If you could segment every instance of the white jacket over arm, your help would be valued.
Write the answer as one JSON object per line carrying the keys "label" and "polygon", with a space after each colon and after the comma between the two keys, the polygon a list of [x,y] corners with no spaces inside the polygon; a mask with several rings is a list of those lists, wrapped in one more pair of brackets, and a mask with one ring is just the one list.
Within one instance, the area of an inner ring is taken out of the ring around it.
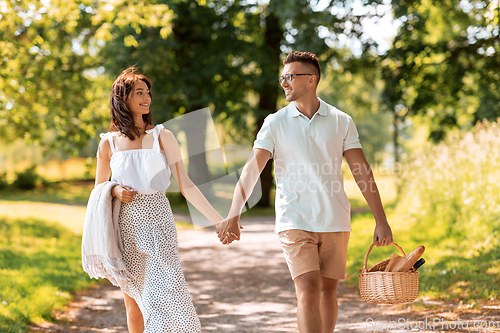
{"label": "white jacket over arm", "polygon": [[128,271],[124,264],[122,257],[123,243],[122,245],[118,224],[118,216],[120,211],[121,203],[118,199],[112,197],[111,190],[114,185],[119,185],[115,182],[107,181],[96,186],[91,192],[88,203],[85,218],[82,241],[82,262],[83,270],[88,273],[91,278],[107,278],[113,285],[124,288],[133,277]]}

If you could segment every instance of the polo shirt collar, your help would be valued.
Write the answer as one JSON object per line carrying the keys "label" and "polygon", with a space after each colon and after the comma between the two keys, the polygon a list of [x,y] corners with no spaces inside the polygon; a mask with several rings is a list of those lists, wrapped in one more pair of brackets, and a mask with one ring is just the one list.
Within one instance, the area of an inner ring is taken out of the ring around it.
{"label": "polo shirt collar", "polygon": [[320,102],[320,106],[318,112],[319,115],[323,116],[327,116],[328,114],[328,108],[325,102],[323,101],[318,97],[318,99]]}
{"label": "polo shirt collar", "polygon": [[293,117],[297,117],[301,115],[300,110],[299,112],[295,105],[295,102],[291,102],[288,106],[290,111],[290,116]]}
{"label": "polo shirt collar", "polygon": [[[320,115],[323,116],[327,116],[328,112],[328,109],[326,103],[323,101],[318,97],[317,97],[320,102],[320,106],[318,111],[316,112]],[[301,115],[302,113],[296,108],[295,103],[296,102],[291,102],[289,105],[290,112],[290,116],[293,117],[297,117]]]}

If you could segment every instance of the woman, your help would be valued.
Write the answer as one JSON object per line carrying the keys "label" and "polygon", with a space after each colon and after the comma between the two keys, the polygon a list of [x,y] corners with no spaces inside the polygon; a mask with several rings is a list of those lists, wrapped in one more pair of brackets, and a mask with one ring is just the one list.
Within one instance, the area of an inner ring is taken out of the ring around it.
{"label": "woman", "polygon": [[102,134],[97,154],[96,186],[107,181],[112,173],[112,181],[119,183],[111,189],[112,196],[122,202],[118,220],[119,229],[124,248],[122,255],[126,268],[135,278],[123,288],[129,331],[133,333],[140,332],[201,332],[200,323],[188,292],[178,255],[177,238],[173,215],[165,192],[170,183],[171,170],[180,187],[182,194],[216,226],[224,219],[213,208],[189,178],[183,164],[178,143],[172,133],[164,128],[161,124],[153,126],[150,112],[152,83],[147,77],[137,72],[136,68],[131,67],[121,73],[113,84],[110,103],[111,111],[110,132]]}

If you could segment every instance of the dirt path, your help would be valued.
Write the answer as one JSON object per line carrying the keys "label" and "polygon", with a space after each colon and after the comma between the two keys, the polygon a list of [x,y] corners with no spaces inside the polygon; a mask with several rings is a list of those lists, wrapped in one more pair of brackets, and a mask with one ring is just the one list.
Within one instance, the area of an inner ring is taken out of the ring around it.
{"label": "dirt path", "polygon": [[[228,247],[220,244],[213,229],[194,230],[179,229],[179,251],[184,272],[204,332],[239,333],[281,332],[298,333],[295,316],[296,304],[293,284],[283,257],[277,237],[273,232],[274,222],[270,219],[255,218],[242,220],[245,229],[241,240]],[[413,332],[500,332],[500,306],[496,304],[484,305],[477,309],[468,309],[452,303],[447,304],[420,300],[420,306],[399,305],[395,306],[369,305],[362,302],[356,290],[341,284],[339,288],[339,321],[335,332]],[[66,311],[55,314],[62,322],[56,325],[48,323],[38,326],[33,326],[33,330],[39,332],[127,332],[125,313],[121,292],[109,284],[102,284],[77,296]]]}

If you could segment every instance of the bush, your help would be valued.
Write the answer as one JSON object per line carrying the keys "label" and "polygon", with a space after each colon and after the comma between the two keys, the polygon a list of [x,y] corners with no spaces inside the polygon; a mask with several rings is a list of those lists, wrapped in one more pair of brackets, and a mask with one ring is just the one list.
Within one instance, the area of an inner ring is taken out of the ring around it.
{"label": "bush", "polygon": [[477,245],[478,242],[484,242],[496,235],[500,234],[500,188],[496,182],[500,177],[500,146],[497,141],[500,136],[500,125],[483,121],[462,137],[455,136],[436,146],[427,145],[403,171],[403,189],[395,213],[410,222],[419,230],[425,227],[433,231],[423,234],[430,234],[436,243],[446,243],[450,248],[463,247],[466,240],[468,246]]}
{"label": "bush", "polygon": [[404,168],[402,176],[402,191],[394,213],[396,222],[405,226],[407,240],[413,244],[424,244],[430,250],[427,254],[430,264],[425,266],[428,270],[422,277],[423,287],[435,291],[438,296],[448,293],[453,297],[480,298],[500,297],[500,293],[491,287],[499,282],[497,276],[499,259],[492,260],[500,251],[500,188],[497,183],[500,178],[500,146],[498,142],[500,135],[500,127],[498,123],[483,122],[478,124],[469,132],[464,135],[451,137],[438,145],[429,144]]}
{"label": "bush", "polygon": [[28,168],[21,172],[16,173],[17,179],[13,182],[12,186],[15,188],[23,190],[31,190],[35,188],[39,181],[41,181],[41,178],[36,171],[36,166],[32,166]]}
{"label": "bush", "polygon": [[188,205],[186,200],[184,196],[179,192],[167,192],[166,195],[168,199],[174,213],[179,213],[184,212],[184,213],[188,212]]}
{"label": "bush", "polygon": [[7,175],[5,172],[1,174],[0,175],[0,190],[1,190],[5,189],[9,187],[9,184],[6,179]]}

